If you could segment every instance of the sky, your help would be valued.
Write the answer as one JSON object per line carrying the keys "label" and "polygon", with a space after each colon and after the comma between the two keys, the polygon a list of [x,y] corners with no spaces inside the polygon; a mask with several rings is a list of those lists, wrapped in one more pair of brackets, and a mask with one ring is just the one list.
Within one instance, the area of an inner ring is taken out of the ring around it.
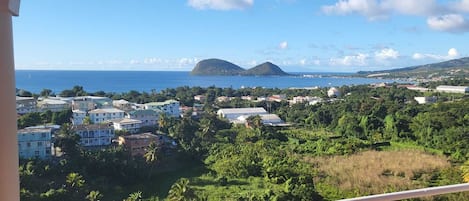
{"label": "sky", "polygon": [[16,69],[95,70],[121,70],[190,71],[198,61],[210,58],[218,58],[230,61],[244,68],[249,68],[267,61],[273,62],[288,72],[355,72],[361,70],[383,70],[437,62],[469,56],[469,0],[320,0],[124,0],[25,0],[21,2],[20,16],[13,19]]}

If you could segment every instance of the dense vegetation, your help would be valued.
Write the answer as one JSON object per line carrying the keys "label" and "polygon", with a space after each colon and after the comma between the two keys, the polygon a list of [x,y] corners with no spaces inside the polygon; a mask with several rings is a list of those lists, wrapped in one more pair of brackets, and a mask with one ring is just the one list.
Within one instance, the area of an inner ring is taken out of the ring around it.
{"label": "dense vegetation", "polygon": [[[326,98],[325,90],[248,88],[244,89],[220,88],[181,87],[148,93],[133,91],[125,93],[86,92],[79,86],[63,91],[61,95],[99,95],[141,103],[171,99],[178,99],[182,105],[190,106],[194,105],[193,95],[206,94],[203,114],[197,118],[186,115],[179,119],[162,116],[158,122],[161,130],[178,141],[177,149],[151,149],[144,157],[132,157],[119,147],[90,151],[76,146],[76,135],[64,125],[56,142],[67,154],[60,159],[48,161],[28,160],[21,161],[20,167],[22,200],[157,200],[161,199],[174,200],[328,200],[431,186],[459,183],[468,178],[469,162],[462,164],[469,159],[469,99],[465,96],[449,99],[445,95],[437,94],[440,98],[436,104],[418,105],[412,98],[423,94],[394,86],[377,88],[361,85],[339,88],[345,97],[312,105],[302,103],[290,105],[286,102],[252,102],[239,98],[248,95],[256,97],[284,94],[290,98],[294,96],[317,96]],[[258,116],[248,118],[249,126],[233,125],[215,115],[218,108],[263,106],[267,111],[277,114],[293,126],[287,127],[270,127],[262,124]],[[433,200],[462,200],[468,197],[469,193],[457,193],[424,199]],[[219,96],[239,97],[227,102],[214,101]],[[43,122],[55,122],[43,114],[38,114]],[[27,122],[34,117],[22,116],[19,121]]]}

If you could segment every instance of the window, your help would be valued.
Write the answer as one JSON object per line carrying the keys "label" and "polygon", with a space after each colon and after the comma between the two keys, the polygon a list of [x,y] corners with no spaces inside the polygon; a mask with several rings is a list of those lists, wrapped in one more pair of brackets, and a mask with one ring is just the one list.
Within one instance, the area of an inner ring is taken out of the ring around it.
{"label": "window", "polygon": [[27,147],[30,147],[32,145],[30,144],[32,143],[28,142],[26,143]]}
{"label": "window", "polygon": [[38,147],[39,146],[42,146],[43,144],[43,142],[37,142]]}
{"label": "window", "polygon": [[39,156],[39,151],[35,151],[35,156]]}
{"label": "window", "polygon": [[41,137],[44,138],[46,137],[46,133],[41,133]]}

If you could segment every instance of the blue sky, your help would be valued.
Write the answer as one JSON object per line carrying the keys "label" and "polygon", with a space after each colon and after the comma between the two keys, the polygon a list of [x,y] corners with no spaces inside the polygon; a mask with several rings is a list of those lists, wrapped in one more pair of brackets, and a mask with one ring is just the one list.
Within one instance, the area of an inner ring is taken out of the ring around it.
{"label": "blue sky", "polygon": [[440,1],[436,0],[331,0],[318,1],[313,0],[120,0],[30,0],[21,2],[20,16],[14,19],[14,32],[16,69],[114,70],[157,70],[190,71],[199,60],[210,58],[219,58],[227,60],[246,68],[268,61],[273,62],[289,72],[301,71],[322,72],[354,72],[360,70],[379,70],[430,63],[469,56],[469,0]]}

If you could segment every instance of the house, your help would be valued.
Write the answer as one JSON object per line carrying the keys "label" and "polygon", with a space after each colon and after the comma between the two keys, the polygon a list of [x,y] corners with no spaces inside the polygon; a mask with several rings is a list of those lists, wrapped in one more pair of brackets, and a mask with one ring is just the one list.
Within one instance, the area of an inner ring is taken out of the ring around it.
{"label": "house", "polygon": [[418,102],[419,104],[423,104],[434,103],[437,101],[437,97],[433,96],[431,97],[414,97],[414,100]]}
{"label": "house", "polygon": [[293,97],[293,98],[290,102],[290,104],[305,103],[309,103],[307,104],[312,105],[316,104],[320,102],[322,102],[322,98],[318,97],[304,96],[295,96],[297,97]]}
{"label": "house", "polygon": [[217,111],[217,115],[222,118],[226,118],[227,119],[231,122],[236,122],[239,117],[242,116],[250,116],[257,115],[268,114],[268,113],[264,108],[260,107],[255,107],[257,108],[228,108],[220,109]]}
{"label": "house", "polygon": [[139,131],[142,126],[142,121],[136,119],[124,118],[122,119],[115,119],[111,120],[114,130],[123,130],[127,131],[131,133],[135,133],[139,132]]}
{"label": "house", "polygon": [[437,86],[436,89],[437,92],[452,93],[463,93],[461,94],[469,93],[469,86],[456,86],[440,85],[441,86]]}
{"label": "house", "polygon": [[168,101],[160,102],[153,102],[144,104],[144,109],[149,109],[153,110],[157,112],[162,112],[170,116],[174,117],[178,117],[180,116],[180,112],[179,109],[180,105],[179,101],[173,100],[166,100]]}
{"label": "house", "polygon": [[47,111],[56,112],[60,112],[65,110],[69,110],[71,109],[71,105],[70,103],[63,100],[50,98],[45,98],[37,102],[37,104],[39,111],[43,111],[43,112]]}
{"label": "house", "polygon": [[122,110],[128,112],[126,111],[130,111],[134,108],[132,108],[132,103],[131,103],[128,101],[122,99],[120,100],[116,100],[112,101],[112,103],[114,107]]}
{"label": "house", "polygon": [[143,134],[138,134],[123,136],[119,136],[118,141],[119,145],[123,145],[125,149],[129,151],[133,157],[138,155],[143,156],[147,151],[147,149],[151,143],[156,143],[154,144],[160,145],[161,141],[159,136],[149,133],[141,133]]}
{"label": "house", "polygon": [[[280,125],[284,125],[285,123],[278,115],[274,114],[259,114],[259,118],[260,117],[263,124],[266,125],[273,125],[271,126]],[[234,121],[231,123],[239,124],[243,124],[247,123],[247,119],[251,116],[255,116],[253,115],[243,115],[241,116],[240,116]]]}
{"label": "house", "polygon": [[269,97],[268,96],[268,101],[272,101],[279,102],[286,100],[286,95],[284,94],[281,94],[277,95],[273,95]]}
{"label": "house", "polygon": [[335,98],[340,97],[341,93],[337,88],[333,87],[331,87],[327,92],[328,97],[333,98]]}
{"label": "house", "polygon": [[101,109],[98,109],[92,110],[88,112],[90,118],[93,123],[96,124],[102,123],[115,119],[119,119],[124,118],[125,112],[121,110],[114,108],[105,108]]}
{"label": "house", "polygon": [[148,109],[146,110],[136,110],[130,111],[126,114],[125,118],[140,120],[143,127],[144,126],[152,126],[157,125],[157,124],[159,117],[159,113],[153,110]]}
{"label": "house", "polygon": [[206,98],[206,96],[204,95],[196,95],[194,96],[194,100],[195,100],[202,103],[205,102]]}
{"label": "house", "polygon": [[111,99],[107,97],[89,96],[81,96],[79,97],[74,97],[72,100],[72,110],[76,110],[89,111],[94,109],[105,108],[111,108],[113,103]]}
{"label": "house", "polygon": [[85,111],[77,110],[72,110],[72,124],[75,125],[79,125],[83,124],[83,122],[86,116],[86,112]]}
{"label": "house", "polygon": [[37,111],[37,101],[32,97],[22,97],[16,96],[16,106],[17,114],[23,114],[35,112]]}
{"label": "house", "polygon": [[52,141],[52,128],[43,127],[45,128],[27,128],[18,130],[17,134],[18,144],[19,158],[36,158],[45,159],[51,157]]}
{"label": "house", "polygon": [[81,145],[85,147],[96,146],[103,146],[110,145],[112,140],[115,136],[113,127],[107,124],[90,124],[88,125],[74,125],[73,128],[77,134],[81,137],[80,142]]}

